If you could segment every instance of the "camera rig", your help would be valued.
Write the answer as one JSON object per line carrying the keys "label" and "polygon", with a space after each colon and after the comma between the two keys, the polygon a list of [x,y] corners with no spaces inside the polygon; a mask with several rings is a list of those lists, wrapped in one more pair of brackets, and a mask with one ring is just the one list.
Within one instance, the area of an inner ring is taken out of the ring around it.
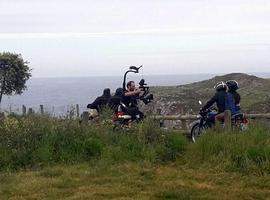
{"label": "camera rig", "polygon": [[[146,105],[152,101],[153,99],[153,94],[149,94],[149,86],[146,85],[148,84],[146,84],[144,79],[141,79],[139,83],[139,87],[142,92],[143,92],[141,96],[137,97],[142,101],[143,101],[145,105],[146,103]],[[143,66],[141,65],[140,67],[132,66],[130,66],[128,71],[125,72],[124,77],[123,86],[123,90],[125,91],[127,90],[126,85],[126,78],[127,74],[132,72],[133,73],[139,73],[139,69]]]}
{"label": "camera rig", "polygon": [[149,94],[149,86],[146,85],[148,84],[146,84],[144,79],[141,79],[139,83],[140,86],[139,87],[143,93],[141,97],[140,95],[140,101],[141,99],[144,103],[145,104],[147,105],[149,103],[153,100],[153,94]]}

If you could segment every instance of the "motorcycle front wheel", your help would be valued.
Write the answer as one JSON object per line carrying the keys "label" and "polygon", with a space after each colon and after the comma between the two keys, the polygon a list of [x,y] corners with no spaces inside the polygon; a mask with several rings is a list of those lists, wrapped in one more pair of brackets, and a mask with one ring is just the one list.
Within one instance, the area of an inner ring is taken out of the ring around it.
{"label": "motorcycle front wheel", "polygon": [[194,144],[198,138],[199,137],[205,132],[205,127],[201,127],[200,128],[199,123],[197,123],[192,127],[191,132],[191,139]]}

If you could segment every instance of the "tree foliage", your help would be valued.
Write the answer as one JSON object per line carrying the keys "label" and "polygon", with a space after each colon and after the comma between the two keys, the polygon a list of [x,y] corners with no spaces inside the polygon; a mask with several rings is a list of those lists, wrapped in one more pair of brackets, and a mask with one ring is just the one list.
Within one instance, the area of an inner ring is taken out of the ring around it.
{"label": "tree foliage", "polygon": [[7,95],[20,94],[27,88],[26,83],[26,82],[31,76],[31,70],[28,65],[28,62],[23,60],[21,54],[12,53],[8,52],[2,52],[4,53],[0,53],[0,103],[1,103],[3,95]]}

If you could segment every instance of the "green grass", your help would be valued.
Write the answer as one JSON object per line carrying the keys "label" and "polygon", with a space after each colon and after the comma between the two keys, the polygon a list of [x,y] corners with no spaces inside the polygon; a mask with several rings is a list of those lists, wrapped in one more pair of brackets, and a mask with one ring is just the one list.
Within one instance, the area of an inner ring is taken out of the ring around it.
{"label": "green grass", "polygon": [[153,121],[147,120],[127,131],[113,131],[111,124],[103,124],[80,125],[78,121],[66,120],[56,120],[51,118],[36,116],[31,117],[7,118],[0,123],[0,169],[5,170],[13,170],[27,168],[41,167],[58,163],[75,163],[93,160],[107,160],[111,162],[134,161],[146,160],[151,162],[175,160],[177,156],[183,153],[188,143],[184,136],[178,132],[178,133],[165,132],[157,128],[157,124]]}
{"label": "green grass", "polygon": [[270,176],[264,176],[242,175],[238,173],[219,172],[203,169],[197,170],[188,168],[170,163],[164,165],[147,162],[125,162],[108,165],[103,160],[93,163],[70,165],[60,165],[52,167],[46,167],[40,170],[22,171],[11,173],[0,173],[1,182],[0,183],[0,199],[48,199],[130,199],[226,199],[267,199],[270,194]]}
{"label": "green grass", "polygon": [[111,123],[101,124],[80,125],[78,121],[66,120],[58,120],[46,117],[34,116],[30,117],[10,117],[0,122],[0,199],[265,199],[270,196],[270,130],[263,124],[251,124],[248,130],[244,132],[235,131],[224,133],[222,129],[210,130],[198,140],[196,144],[192,143],[178,131],[161,130],[154,121],[147,119],[143,122],[126,131],[113,131]]}
{"label": "green grass", "polygon": [[141,161],[146,161],[154,163],[179,162],[183,165],[187,165],[194,168],[210,167],[226,171],[235,171],[250,174],[270,174],[270,133],[269,129],[263,125],[251,125],[247,131],[243,132],[239,132],[225,133],[221,130],[210,130],[194,144],[190,143],[180,132],[176,131],[160,130],[154,121],[147,119],[143,122],[126,131],[114,131],[109,123],[103,124],[80,125],[78,121],[70,120],[57,120],[46,117],[35,116],[31,117],[13,117],[7,118],[0,123],[0,170],[12,170],[32,168],[36,168],[63,163],[70,164],[96,160],[103,160],[112,163],[130,161],[138,162]]}
{"label": "green grass", "polygon": [[235,131],[231,133],[220,133],[220,130],[210,130],[193,145],[189,145],[185,155],[186,160],[189,165],[198,167],[203,166],[208,166],[217,168],[228,171],[237,171],[242,173],[255,174],[259,175],[262,174],[270,174],[270,130],[262,126],[254,126],[250,125],[249,129],[243,132],[239,131]]}

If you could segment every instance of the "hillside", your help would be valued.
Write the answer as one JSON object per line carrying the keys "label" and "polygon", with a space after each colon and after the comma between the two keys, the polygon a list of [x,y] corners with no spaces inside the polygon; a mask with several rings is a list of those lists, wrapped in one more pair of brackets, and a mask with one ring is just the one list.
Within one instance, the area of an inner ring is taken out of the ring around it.
{"label": "hillside", "polygon": [[215,84],[219,81],[234,80],[238,81],[240,89],[238,91],[242,98],[241,103],[242,111],[250,113],[265,113],[270,112],[270,79],[265,79],[261,78],[251,75],[240,73],[232,73],[222,76],[216,76],[211,79],[193,83],[184,85],[172,86],[168,86],[152,87],[151,90],[155,96],[155,100],[151,106],[143,106],[143,110],[144,109],[148,111],[157,112],[157,109],[161,109],[161,114],[170,114],[191,113],[196,114],[200,107],[197,100],[200,100],[204,103],[211,98],[215,91],[213,88]]}

